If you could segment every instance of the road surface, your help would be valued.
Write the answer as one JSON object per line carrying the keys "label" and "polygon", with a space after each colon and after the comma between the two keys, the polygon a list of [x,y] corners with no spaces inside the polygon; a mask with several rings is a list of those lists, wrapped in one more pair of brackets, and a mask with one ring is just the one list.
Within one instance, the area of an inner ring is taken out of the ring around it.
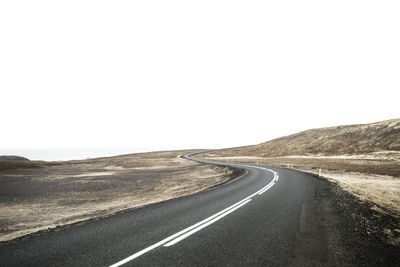
{"label": "road surface", "polygon": [[[278,168],[229,163],[225,164],[198,159],[199,162],[223,165],[247,169],[247,174],[226,184],[192,195],[152,205],[100,219],[69,227],[63,227],[57,230],[8,243],[0,246],[0,266],[198,266],[233,265],[237,266],[250,265],[295,265],[328,264],[329,258],[325,232],[316,221],[316,208],[313,207],[315,178],[304,173]],[[191,155],[183,156],[190,159]]]}

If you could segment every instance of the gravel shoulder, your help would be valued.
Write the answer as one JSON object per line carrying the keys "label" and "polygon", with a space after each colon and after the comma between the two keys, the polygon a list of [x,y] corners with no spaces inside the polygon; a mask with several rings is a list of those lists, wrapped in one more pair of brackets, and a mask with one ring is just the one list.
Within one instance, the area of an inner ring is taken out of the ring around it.
{"label": "gravel shoulder", "polygon": [[[344,190],[338,185],[315,175],[315,193],[313,202],[304,204],[306,211],[310,210],[315,212],[315,216],[310,218],[313,220],[308,225],[315,225],[324,230],[328,248],[329,266],[400,266],[400,246],[392,243],[393,235],[388,230],[398,227],[398,218],[386,213],[382,213],[373,209],[373,204],[361,200],[352,194]],[[386,232],[381,230],[386,228]],[[395,235],[399,236],[398,231]]]}

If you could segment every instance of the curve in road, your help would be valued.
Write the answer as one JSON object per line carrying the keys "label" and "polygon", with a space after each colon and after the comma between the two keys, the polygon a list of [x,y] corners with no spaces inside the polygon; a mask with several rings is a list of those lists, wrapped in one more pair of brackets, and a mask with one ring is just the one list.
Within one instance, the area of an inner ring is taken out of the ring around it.
{"label": "curve in road", "polygon": [[[164,239],[122,260],[110,266],[111,267],[117,267],[129,262],[156,248],[161,246],[168,247],[176,244],[186,238],[219,220],[250,202],[254,196],[263,194],[269,189],[278,181],[279,177],[278,172],[263,167],[245,166],[247,165],[234,166],[231,164],[228,165],[232,167],[251,168],[257,168],[261,170],[271,172],[274,176],[272,180],[266,185],[254,193],[248,196],[227,208],[223,210],[218,212],[211,216]],[[194,154],[187,154],[182,157],[184,158],[207,164],[222,164],[220,163],[204,160],[195,159],[190,156]]]}
{"label": "curve in road", "polygon": [[0,266],[121,266],[135,266],[252,265],[277,265],[327,263],[326,239],[322,230],[310,223],[314,211],[307,203],[312,203],[314,196],[314,178],[307,174],[285,169],[208,161],[191,158],[194,153],[182,156],[203,163],[246,169],[248,173],[242,177],[220,186],[202,192],[96,220],[92,220],[80,225],[63,228],[59,231],[54,231],[0,246]]}

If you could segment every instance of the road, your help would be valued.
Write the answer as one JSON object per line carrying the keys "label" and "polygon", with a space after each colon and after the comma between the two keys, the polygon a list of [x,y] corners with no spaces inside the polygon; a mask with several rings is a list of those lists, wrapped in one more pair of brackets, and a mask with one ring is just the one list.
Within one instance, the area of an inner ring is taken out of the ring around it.
{"label": "road", "polygon": [[[229,163],[220,163],[203,160],[196,160],[203,163],[209,163],[247,169],[247,174],[226,184],[192,195],[152,205],[100,219],[69,227],[63,227],[57,230],[13,242],[0,246],[0,266],[160,266],[263,265],[274,265],[325,264],[329,261],[325,232],[315,221],[317,208],[313,207],[315,178],[307,174],[285,169]],[[185,155],[189,160],[192,155]]]}

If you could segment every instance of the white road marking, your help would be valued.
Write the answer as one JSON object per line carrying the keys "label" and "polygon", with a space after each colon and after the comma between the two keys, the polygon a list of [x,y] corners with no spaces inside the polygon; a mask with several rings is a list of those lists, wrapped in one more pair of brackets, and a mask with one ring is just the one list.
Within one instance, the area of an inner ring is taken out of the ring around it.
{"label": "white road marking", "polygon": [[251,198],[256,195],[261,195],[273,186],[279,177],[278,173],[272,170],[266,168],[253,166],[243,165],[245,167],[255,168],[272,172],[274,175],[274,179],[269,183],[258,191],[236,203],[225,209],[195,224],[185,229],[162,240],[132,255],[110,266],[111,267],[118,267],[156,248],[163,245],[167,247],[175,244],[206,227],[217,221],[251,201]]}
{"label": "white road marking", "polygon": [[271,184],[260,192],[257,194],[260,195],[262,194],[272,187],[275,183],[275,182]]}
{"label": "white road marking", "polygon": [[247,199],[247,200],[234,208],[215,218],[208,222],[203,224],[196,228],[182,235],[175,239],[164,245],[166,247],[171,246],[190,236],[191,235],[213,223],[217,221],[236,210],[237,209],[243,206],[249,202],[251,201],[251,199]]}
{"label": "white road marking", "polygon": [[166,238],[161,241],[154,244],[128,257],[110,266],[111,267],[115,267],[120,266],[146,253],[149,251],[154,249],[184,234],[189,231],[206,223],[213,219],[226,213],[228,214],[230,210],[234,210],[240,207],[250,201],[246,198],[215,214],[189,227],[181,231]]}

